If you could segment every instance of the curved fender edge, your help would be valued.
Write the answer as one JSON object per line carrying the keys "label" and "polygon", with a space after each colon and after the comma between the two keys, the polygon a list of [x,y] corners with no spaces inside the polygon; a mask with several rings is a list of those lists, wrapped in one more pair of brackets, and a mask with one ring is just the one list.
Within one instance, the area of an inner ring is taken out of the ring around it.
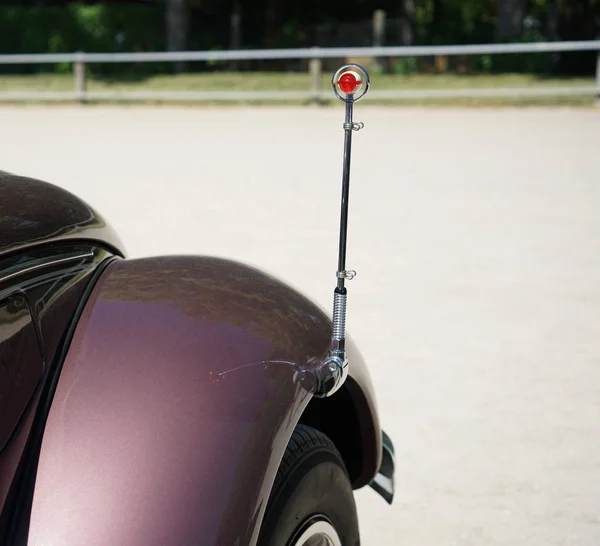
{"label": "curved fender edge", "polygon": [[299,381],[298,369],[314,369],[328,353],[331,322],[315,305],[288,286],[252,268],[225,259],[192,257],[165,257],[116,262],[108,267],[95,287],[75,331],[51,407],[42,444],[33,501],[29,540],[30,544],[143,545],[176,544],[254,544],[278,466],[292,431],[312,395]]}
{"label": "curved fender edge", "polygon": [[370,487],[378,493],[387,503],[391,505],[393,501],[395,490],[395,482],[394,478],[395,468],[395,453],[393,443],[390,437],[382,430],[382,444],[383,448],[382,461],[378,472],[370,483]]}
{"label": "curved fender edge", "polygon": [[319,430],[328,436],[338,448],[346,466],[353,488],[358,489],[370,483],[376,475],[380,467],[382,459],[382,439],[375,394],[369,371],[362,356],[351,337],[347,335],[346,340],[347,356],[349,364],[349,375],[345,382],[335,394],[325,398],[313,397],[301,417],[301,422]]}

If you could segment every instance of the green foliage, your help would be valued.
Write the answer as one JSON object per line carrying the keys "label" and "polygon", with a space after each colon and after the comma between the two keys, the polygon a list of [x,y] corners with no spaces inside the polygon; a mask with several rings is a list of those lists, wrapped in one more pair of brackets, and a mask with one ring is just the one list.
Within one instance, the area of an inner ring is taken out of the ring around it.
{"label": "green foliage", "polygon": [[418,43],[429,45],[479,43],[489,42],[494,35],[496,0],[415,0],[415,29]]}
{"label": "green foliage", "polygon": [[[38,53],[42,52],[59,53],[78,51],[95,52],[143,51],[163,50],[165,46],[164,33],[156,30],[164,28],[164,7],[159,4],[145,5],[106,5],[102,4],[88,5],[70,4],[66,6],[34,6],[0,7],[0,53]],[[114,72],[125,67],[92,65],[92,70],[100,73],[108,71]],[[70,65],[48,65],[47,69],[63,72],[71,69]],[[26,65],[17,69],[21,72],[26,70],[37,71],[39,67]],[[135,67],[139,70],[155,71],[156,67]],[[8,67],[0,65],[5,72]],[[132,71],[129,65],[126,70]],[[9,68],[14,71],[15,67]]]}
{"label": "green foliage", "polygon": [[400,75],[409,75],[418,72],[418,65],[416,57],[406,57],[395,60],[392,66],[392,73]]}
{"label": "green foliage", "polygon": [[[234,4],[241,7],[243,46],[249,48],[276,47],[308,47],[316,45],[325,25],[332,45],[370,44],[372,33],[370,21],[375,9],[383,9],[387,15],[385,45],[400,45],[399,20],[404,14],[404,0],[358,0],[354,2],[343,0],[288,2],[277,0],[236,0],[230,3],[219,0],[188,0],[189,30],[188,48],[194,50],[226,49],[229,45],[231,9]],[[38,1],[0,7],[0,53],[85,52],[111,52],[160,51],[165,49],[165,2],[157,0],[133,3],[61,3]],[[412,24],[414,43],[422,45],[439,44],[490,43],[497,41],[498,7],[501,0],[415,0]],[[515,41],[526,42],[560,39],[569,40],[585,40],[600,37],[600,0],[526,0],[522,31]],[[490,72],[553,72],[590,73],[594,70],[595,52],[552,55],[534,54],[449,58],[448,70]],[[144,63],[135,65],[129,64],[90,65],[87,70],[106,76],[125,74],[134,78],[153,73],[169,73],[175,67],[170,63]],[[390,62],[390,72],[402,74],[433,70],[432,59],[405,58]],[[60,65],[0,65],[0,72],[71,71],[70,64]],[[247,68],[293,70],[306,67],[297,61],[240,63]],[[226,68],[222,63],[190,63],[190,69],[201,70]]]}

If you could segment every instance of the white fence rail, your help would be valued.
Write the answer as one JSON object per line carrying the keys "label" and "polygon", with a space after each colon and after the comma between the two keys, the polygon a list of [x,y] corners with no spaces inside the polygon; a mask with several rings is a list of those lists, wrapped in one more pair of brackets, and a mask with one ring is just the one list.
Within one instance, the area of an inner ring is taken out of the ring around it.
{"label": "white fence rail", "polygon": [[[474,55],[597,51],[596,84],[589,86],[564,87],[488,88],[474,88],[423,90],[372,90],[369,97],[385,99],[446,98],[543,96],[564,96],[587,95],[596,97],[596,104],[600,106],[600,40],[585,41],[439,46],[326,48],[207,51],[121,53],[89,53],[81,52],[57,54],[26,54],[0,55],[0,64],[40,64],[73,63],[74,90],[70,92],[32,92],[24,91],[0,92],[0,101],[123,101],[151,100],[180,101],[295,100],[320,100],[330,98],[330,90],[321,90],[321,59],[370,57],[375,58],[431,56]],[[274,60],[280,59],[308,59],[312,86],[305,91],[152,91],[91,91],[86,89],[86,64],[103,63],[264,60]]]}

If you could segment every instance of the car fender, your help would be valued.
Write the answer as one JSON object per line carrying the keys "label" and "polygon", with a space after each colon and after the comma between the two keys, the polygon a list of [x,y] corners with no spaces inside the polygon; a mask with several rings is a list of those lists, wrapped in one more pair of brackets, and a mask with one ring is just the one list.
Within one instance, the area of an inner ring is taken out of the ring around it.
{"label": "car fender", "polygon": [[[305,380],[328,353],[332,323],[320,309],[287,285],[250,267],[218,258],[180,256],[117,261],[109,265],[95,286],[77,324],[62,370],[47,420],[38,463],[29,532],[29,544],[125,544],[132,545],[172,544],[235,545],[255,544],[275,474],[293,430],[313,396]],[[370,457],[360,479],[366,482],[377,472],[381,451],[378,419],[367,371],[357,352],[345,393],[356,401],[362,424],[361,438]],[[337,393],[326,403],[335,404]]]}

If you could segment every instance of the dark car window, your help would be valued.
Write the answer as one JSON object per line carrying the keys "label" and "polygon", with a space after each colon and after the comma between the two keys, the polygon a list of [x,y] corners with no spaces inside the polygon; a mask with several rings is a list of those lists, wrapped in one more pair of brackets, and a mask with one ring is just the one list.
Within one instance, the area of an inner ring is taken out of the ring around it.
{"label": "dark car window", "polygon": [[0,452],[5,447],[25,410],[42,376],[43,368],[43,362],[39,345],[31,315],[25,300],[22,296],[16,296],[0,302]]}

